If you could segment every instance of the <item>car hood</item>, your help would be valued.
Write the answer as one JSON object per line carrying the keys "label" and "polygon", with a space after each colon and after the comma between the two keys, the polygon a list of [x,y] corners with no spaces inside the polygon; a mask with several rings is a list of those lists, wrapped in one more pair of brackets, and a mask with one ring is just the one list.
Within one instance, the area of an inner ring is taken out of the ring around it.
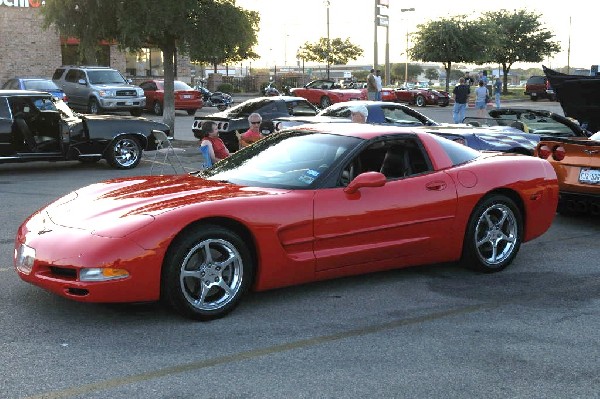
{"label": "car hood", "polygon": [[593,76],[571,75],[561,73],[543,66],[544,72],[549,81],[552,88],[555,92],[563,110],[565,116],[575,119],[589,131],[595,132],[600,130],[600,76]]}
{"label": "car hood", "polygon": [[47,216],[57,225],[85,230],[102,229],[107,226],[112,230],[131,231],[131,225],[149,223],[157,217],[171,211],[188,207],[207,206],[212,209],[224,201],[235,201],[242,198],[280,194],[285,191],[278,189],[265,189],[240,186],[222,182],[212,181],[190,175],[177,175],[175,176],[141,176],[108,180],[81,188],[54,202],[46,208]]}

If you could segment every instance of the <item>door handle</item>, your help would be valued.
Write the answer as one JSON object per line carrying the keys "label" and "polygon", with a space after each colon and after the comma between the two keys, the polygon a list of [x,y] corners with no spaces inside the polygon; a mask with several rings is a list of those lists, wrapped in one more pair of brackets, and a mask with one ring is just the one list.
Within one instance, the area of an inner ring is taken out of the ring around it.
{"label": "door handle", "polygon": [[446,182],[442,181],[433,181],[426,184],[426,188],[427,190],[436,191],[440,191],[444,190],[447,186]]}

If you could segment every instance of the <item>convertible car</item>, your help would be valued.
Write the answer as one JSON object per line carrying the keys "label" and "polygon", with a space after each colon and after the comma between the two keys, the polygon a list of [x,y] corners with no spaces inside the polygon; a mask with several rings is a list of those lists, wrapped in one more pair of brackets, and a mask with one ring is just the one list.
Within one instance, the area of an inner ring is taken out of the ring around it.
{"label": "convertible car", "polygon": [[310,82],[301,88],[291,88],[289,93],[293,96],[303,97],[313,104],[318,106],[323,109],[335,103],[353,100],[367,100],[367,89],[343,89],[333,81],[327,80],[315,80]]}
{"label": "convertible car", "polygon": [[536,149],[536,155],[549,161],[553,166],[557,174],[559,185],[559,193],[558,213],[569,214],[588,213],[596,216],[600,215],[600,132],[589,138],[542,138]]}
{"label": "convertible car", "polygon": [[423,107],[427,105],[438,105],[444,107],[449,105],[450,97],[448,93],[444,91],[426,88],[415,87],[413,88],[404,88],[392,89],[386,88],[382,89],[382,101],[393,101],[411,104],[419,107]]}
{"label": "convertible car", "polygon": [[205,321],[223,316],[234,308],[248,289],[259,291],[320,280],[433,263],[459,261],[465,266],[485,272],[496,272],[508,266],[517,255],[521,244],[545,233],[553,221],[558,197],[557,177],[550,163],[535,157],[498,153],[483,153],[428,133],[414,133],[412,129],[362,124],[317,124],[271,134],[197,174],[117,178],[84,187],[59,199],[28,217],[16,232],[14,264],[20,278],[63,297],[85,302],[138,302],[162,300],[184,316]]}
{"label": "convertible car", "polygon": [[305,99],[300,97],[284,96],[266,96],[247,100],[234,107],[215,113],[206,116],[196,117],[193,122],[192,130],[196,132],[200,130],[202,122],[207,121],[212,121],[217,124],[220,136],[231,153],[239,150],[239,141],[237,135],[243,133],[249,129],[249,125],[248,118],[251,113],[259,113],[264,121],[270,121],[276,118],[286,116],[315,116],[319,110]]}
{"label": "convertible car", "polygon": [[170,128],[165,124],[138,117],[83,115],[75,113],[63,102],[44,92],[17,90],[10,91],[0,90],[0,163],[38,161],[78,160],[82,162],[96,162],[104,158],[113,167],[119,169],[130,169],[136,167],[142,159],[142,151],[156,149],[156,140],[152,132],[158,130],[170,135]]}

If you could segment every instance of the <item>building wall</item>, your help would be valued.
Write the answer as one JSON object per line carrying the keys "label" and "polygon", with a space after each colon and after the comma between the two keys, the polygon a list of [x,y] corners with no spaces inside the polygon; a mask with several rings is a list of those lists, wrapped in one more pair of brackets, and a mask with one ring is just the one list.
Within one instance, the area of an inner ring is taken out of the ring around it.
{"label": "building wall", "polygon": [[39,10],[35,8],[26,8],[1,6],[0,11],[0,85],[10,78],[17,76],[37,76],[50,78],[57,66],[61,65],[61,53],[59,36],[53,28],[42,30],[43,19]]}

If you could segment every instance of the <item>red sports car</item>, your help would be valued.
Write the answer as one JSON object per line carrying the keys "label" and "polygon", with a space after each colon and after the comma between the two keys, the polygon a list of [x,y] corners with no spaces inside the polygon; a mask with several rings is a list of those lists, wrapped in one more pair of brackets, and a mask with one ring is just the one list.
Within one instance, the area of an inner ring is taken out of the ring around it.
{"label": "red sports car", "polygon": [[367,100],[367,92],[366,88],[360,89],[341,89],[341,87],[333,81],[327,80],[316,80],[307,84],[302,88],[294,88],[290,89],[290,95],[306,98],[311,103],[317,105],[323,109],[334,103],[355,100]]}
{"label": "red sports car", "polygon": [[14,264],[20,278],[66,298],[86,302],[134,302],[163,300],[183,315],[200,320],[219,318],[235,308],[246,289],[263,290],[358,274],[432,263],[461,261],[463,265],[486,272],[502,271],[515,258],[522,243],[542,235],[552,223],[559,197],[556,175],[550,163],[535,157],[500,153],[482,153],[441,137],[404,128],[356,124],[312,124],[272,134],[197,174],[116,178],[84,187],[59,199],[30,216],[17,230]]}
{"label": "red sports car", "polygon": [[415,87],[417,88],[407,89],[401,88],[395,90],[395,100],[390,101],[406,102],[405,103],[413,104],[419,107],[423,107],[427,105],[438,105],[444,107],[449,105],[450,96],[447,92],[439,90],[422,88]]}
{"label": "red sports car", "polygon": [[[185,83],[181,81],[174,81],[175,110],[183,110],[187,111],[188,115],[194,115],[198,109],[202,108],[204,104],[201,93]],[[139,84],[144,91],[146,98],[146,109],[153,112],[157,115],[162,115],[164,107],[164,80],[150,80]]]}

